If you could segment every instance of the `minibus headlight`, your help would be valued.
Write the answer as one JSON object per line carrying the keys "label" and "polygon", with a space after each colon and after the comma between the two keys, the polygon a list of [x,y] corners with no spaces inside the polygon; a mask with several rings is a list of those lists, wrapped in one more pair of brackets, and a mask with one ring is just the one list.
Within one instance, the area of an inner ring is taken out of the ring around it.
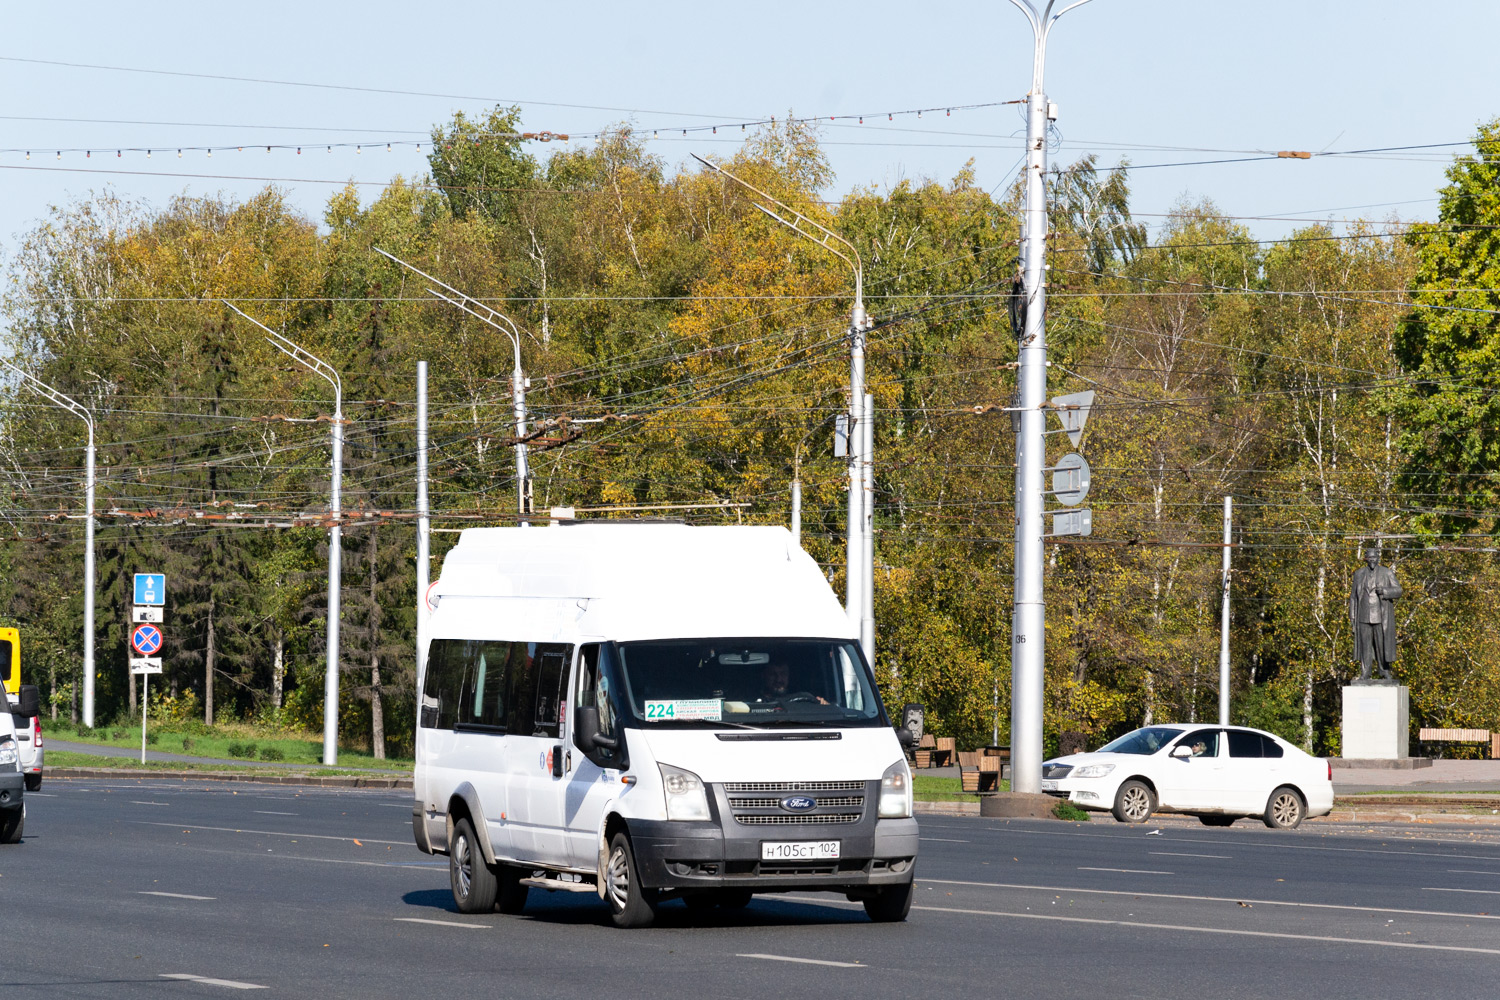
{"label": "minibus headlight", "polygon": [[18,745],[14,739],[8,737],[0,741],[0,766],[7,770],[19,770],[20,766],[19,761]]}
{"label": "minibus headlight", "polygon": [[711,820],[705,786],[701,779],[692,772],[665,764],[659,764],[663,787],[667,817],[670,820],[706,821]]}
{"label": "minibus headlight", "polygon": [[886,769],[882,777],[878,811],[879,818],[909,818],[913,815],[911,776],[904,760],[899,760]]}

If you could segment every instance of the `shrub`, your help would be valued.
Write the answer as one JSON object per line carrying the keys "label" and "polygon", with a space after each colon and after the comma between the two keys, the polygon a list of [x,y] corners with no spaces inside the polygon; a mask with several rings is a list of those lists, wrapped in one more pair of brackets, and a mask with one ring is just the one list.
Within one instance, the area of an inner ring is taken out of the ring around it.
{"label": "shrub", "polygon": [[1062,820],[1079,822],[1084,821],[1090,821],[1091,817],[1088,812],[1078,807],[1066,800],[1061,800],[1054,805],[1052,812],[1055,817]]}
{"label": "shrub", "polygon": [[157,732],[148,730],[146,737],[146,742],[153,745],[158,743],[161,735]]}
{"label": "shrub", "polygon": [[124,739],[126,734],[125,734],[124,730],[119,730],[117,729],[110,731],[109,735],[110,739],[117,741]]}
{"label": "shrub", "polygon": [[190,751],[194,744],[194,740],[190,737],[184,736],[182,740],[182,747],[184,751]]}
{"label": "shrub", "polygon": [[242,743],[235,741],[229,744],[227,749],[230,756],[237,758],[253,759],[257,753],[257,746],[253,743]]}
{"label": "shrub", "polygon": [[281,761],[285,759],[285,754],[279,748],[273,747],[267,747],[260,750],[260,759],[264,761]]}

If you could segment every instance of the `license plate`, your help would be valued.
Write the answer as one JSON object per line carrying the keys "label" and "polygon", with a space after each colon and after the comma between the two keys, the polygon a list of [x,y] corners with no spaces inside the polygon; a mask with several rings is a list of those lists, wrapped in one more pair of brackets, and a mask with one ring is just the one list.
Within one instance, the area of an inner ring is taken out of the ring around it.
{"label": "license plate", "polygon": [[840,859],[840,841],[823,841],[821,842],[762,842],[761,853],[762,860],[777,861],[831,860]]}
{"label": "license plate", "polygon": [[1058,780],[1054,779],[1043,779],[1041,782],[1041,789],[1044,791],[1050,791],[1057,790],[1059,786]]}

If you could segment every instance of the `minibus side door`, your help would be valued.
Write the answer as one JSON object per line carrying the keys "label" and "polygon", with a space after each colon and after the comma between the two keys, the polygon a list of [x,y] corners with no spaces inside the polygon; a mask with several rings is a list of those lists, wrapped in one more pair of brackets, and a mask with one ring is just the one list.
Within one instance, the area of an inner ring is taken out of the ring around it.
{"label": "minibus side door", "polygon": [[[592,869],[597,866],[599,849],[598,837],[605,808],[623,789],[619,779],[623,768],[629,765],[625,753],[625,738],[618,709],[620,692],[608,644],[590,643],[581,646],[575,660],[564,730],[564,817],[569,855],[574,867]],[[579,743],[575,722],[579,707],[597,707],[602,733],[619,741],[617,749],[595,748],[586,753]]]}
{"label": "minibus side door", "polygon": [[[565,714],[566,685],[573,648],[570,644],[539,643],[532,646],[531,655],[535,692],[529,718],[525,720],[529,736],[523,741],[526,745],[526,819],[533,843],[532,859],[550,865],[571,865],[571,857],[567,844],[564,803],[566,750],[560,738],[560,720]],[[509,739],[515,740],[517,731],[513,726]]]}

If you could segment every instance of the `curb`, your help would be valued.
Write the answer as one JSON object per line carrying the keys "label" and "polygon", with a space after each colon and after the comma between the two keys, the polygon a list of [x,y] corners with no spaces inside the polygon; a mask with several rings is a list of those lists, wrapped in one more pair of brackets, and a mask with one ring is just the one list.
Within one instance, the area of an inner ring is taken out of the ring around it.
{"label": "curb", "polygon": [[47,778],[110,778],[231,782],[244,782],[262,784],[371,789],[412,789],[412,778],[403,776],[315,775],[262,775],[237,772],[175,771],[116,768],[54,767],[46,769]]}

